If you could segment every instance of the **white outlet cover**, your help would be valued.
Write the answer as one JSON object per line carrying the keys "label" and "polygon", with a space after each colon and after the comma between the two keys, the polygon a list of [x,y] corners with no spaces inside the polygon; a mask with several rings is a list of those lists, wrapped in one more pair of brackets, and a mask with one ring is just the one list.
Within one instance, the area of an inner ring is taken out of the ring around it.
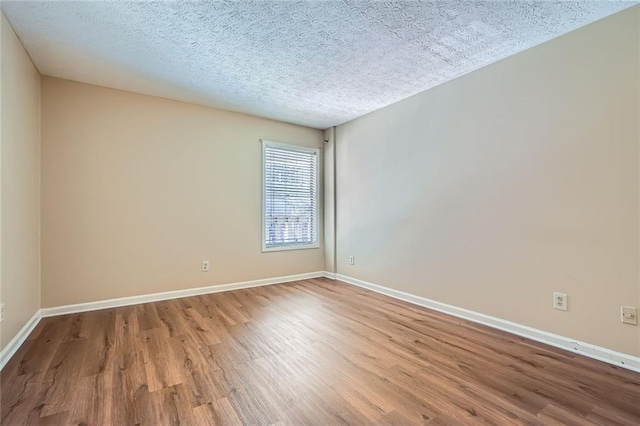
{"label": "white outlet cover", "polygon": [[621,306],[621,322],[625,324],[638,325],[637,307]]}
{"label": "white outlet cover", "polygon": [[568,298],[567,294],[560,293],[556,292],[554,292],[553,297],[553,308],[559,310],[567,311],[568,299]]}

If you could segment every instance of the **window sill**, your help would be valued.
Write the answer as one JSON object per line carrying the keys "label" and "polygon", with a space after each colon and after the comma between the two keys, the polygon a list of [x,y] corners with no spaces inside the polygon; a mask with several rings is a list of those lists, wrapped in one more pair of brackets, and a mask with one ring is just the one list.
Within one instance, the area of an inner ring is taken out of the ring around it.
{"label": "window sill", "polygon": [[319,244],[315,244],[313,245],[306,245],[286,246],[266,247],[262,246],[262,252],[286,251],[293,250],[319,249],[320,245]]}

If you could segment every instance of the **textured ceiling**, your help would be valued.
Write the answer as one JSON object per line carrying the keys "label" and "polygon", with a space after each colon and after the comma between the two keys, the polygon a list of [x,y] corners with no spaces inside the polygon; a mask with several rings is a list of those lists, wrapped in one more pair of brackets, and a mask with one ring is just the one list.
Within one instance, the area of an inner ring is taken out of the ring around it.
{"label": "textured ceiling", "polygon": [[538,44],[633,5],[631,1],[359,1],[304,1],[136,2],[114,1],[2,1],[2,8],[41,73],[51,76],[207,105],[319,128],[340,124]]}

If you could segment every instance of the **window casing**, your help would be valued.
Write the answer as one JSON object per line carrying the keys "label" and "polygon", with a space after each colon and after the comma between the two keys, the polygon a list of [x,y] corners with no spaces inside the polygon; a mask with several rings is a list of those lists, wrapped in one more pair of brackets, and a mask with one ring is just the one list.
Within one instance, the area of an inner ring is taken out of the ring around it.
{"label": "window casing", "polygon": [[296,249],[318,248],[318,214],[319,192],[318,178],[319,163],[319,149],[308,148],[267,141],[262,141],[262,192],[263,196],[262,209],[262,251],[272,251]]}

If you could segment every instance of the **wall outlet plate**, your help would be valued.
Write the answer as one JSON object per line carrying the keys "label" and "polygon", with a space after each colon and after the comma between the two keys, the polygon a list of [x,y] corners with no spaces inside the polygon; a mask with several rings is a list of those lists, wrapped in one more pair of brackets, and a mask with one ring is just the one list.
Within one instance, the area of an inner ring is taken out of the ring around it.
{"label": "wall outlet plate", "polygon": [[349,263],[350,265],[354,265],[355,261],[355,259],[354,255],[350,255],[349,258]]}
{"label": "wall outlet plate", "polygon": [[208,272],[209,270],[209,261],[202,261],[201,266],[201,271],[204,272]]}
{"label": "wall outlet plate", "polygon": [[4,319],[4,303],[1,303],[0,306],[0,321],[1,323]]}
{"label": "wall outlet plate", "polygon": [[621,306],[621,322],[627,324],[638,325],[638,316],[636,307],[625,306]]}
{"label": "wall outlet plate", "polygon": [[562,293],[554,292],[553,297],[553,308],[559,310],[567,311],[568,299],[568,298],[567,294]]}

